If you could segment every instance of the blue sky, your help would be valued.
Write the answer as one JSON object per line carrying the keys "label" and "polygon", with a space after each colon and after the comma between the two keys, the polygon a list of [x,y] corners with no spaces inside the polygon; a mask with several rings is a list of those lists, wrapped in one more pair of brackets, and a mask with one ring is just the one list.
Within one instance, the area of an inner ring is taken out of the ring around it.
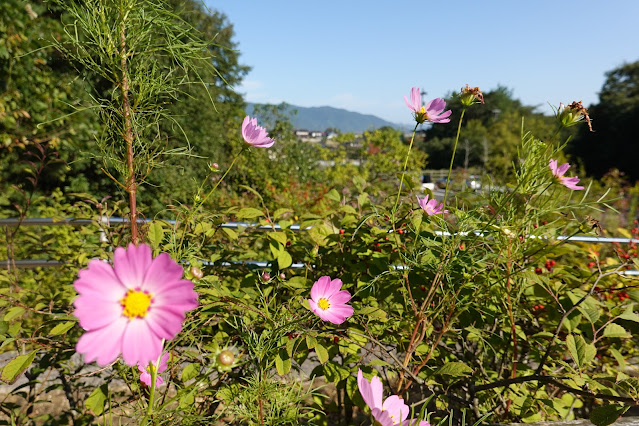
{"label": "blue sky", "polygon": [[410,123],[411,117],[402,97],[408,96],[412,85],[428,91],[427,98],[442,97],[468,83],[487,91],[502,85],[512,89],[514,96],[527,105],[539,105],[539,112],[551,113],[550,105],[581,100],[587,105],[598,102],[598,93],[605,79],[604,73],[624,63],[639,60],[639,36],[638,32],[639,0],[586,0],[576,1],[554,0],[470,0],[448,1],[333,0],[311,1],[206,0],[207,6],[225,13],[234,27],[241,63],[252,67],[239,90],[248,102],[269,103],[285,102],[301,106],[332,106],[377,116],[396,123]]}

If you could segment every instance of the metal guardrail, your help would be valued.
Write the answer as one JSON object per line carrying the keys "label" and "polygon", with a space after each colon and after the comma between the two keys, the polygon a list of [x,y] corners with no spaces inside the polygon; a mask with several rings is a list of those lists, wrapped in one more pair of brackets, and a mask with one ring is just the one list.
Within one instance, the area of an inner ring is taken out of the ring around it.
{"label": "metal guardrail", "polygon": [[[87,219],[65,218],[61,219],[45,218],[28,218],[21,220],[17,218],[0,218],[0,226],[8,227],[23,226],[57,226],[61,225],[72,226],[81,226],[95,223],[94,219]],[[600,243],[639,244],[639,239],[614,237],[584,236],[558,236],[555,240]],[[11,265],[20,268],[49,267],[64,265],[64,262],[43,259],[33,259],[29,260],[14,260]],[[278,224],[268,225],[261,225],[257,223],[243,222],[227,222],[219,225],[219,227],[233,229],[250,227],[266,231],[283,229]],[[241,264],[261,268],[267,268],[272,262],[266,261],[235,261],[218,263],[219,266],[231,266]],[[129,222],[128,218],[102,216],[101,222],[105,224],[124,224]],[[623,275],[639,276],[639,270],[628,270],[618,272]],[[294,224],[287,228],[296,231],[308,230],[310,227],[301,228],[301,225]],[[293,263],[289,268],[297,269],[306,267],[305,263]],[[174,225],[177,221],[170,219],[159,219],[162,221]],[[153,220],[140,218],[138,222],[145,223]],[[451,235],[447,232],[437,231],[437,235]],[[8,260],[0,261],[7,269]],[[210,265],[210,262],[204,262],[205,265]]]}

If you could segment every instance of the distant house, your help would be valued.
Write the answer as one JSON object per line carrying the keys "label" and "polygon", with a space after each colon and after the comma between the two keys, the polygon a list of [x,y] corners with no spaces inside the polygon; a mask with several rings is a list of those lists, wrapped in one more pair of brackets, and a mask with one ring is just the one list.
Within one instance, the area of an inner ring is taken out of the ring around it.
{"label": "distant house", "polygon": [[319,131],[311,131],[304,129],[297,129],[293,131],[297,138],[303,142],[308,142],[317,143],[322,142],[323,132]]}

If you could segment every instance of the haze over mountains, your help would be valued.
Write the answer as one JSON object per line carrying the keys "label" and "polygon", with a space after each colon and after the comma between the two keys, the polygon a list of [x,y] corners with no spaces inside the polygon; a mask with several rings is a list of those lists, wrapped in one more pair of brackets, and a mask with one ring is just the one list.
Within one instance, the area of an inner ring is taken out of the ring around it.
{"label": "haze over mountains", "polygon": [[[335,128],[344,133],[348,132],[359,133],[367,130],[371,130],[386,126],[389,126],[404,131],[407,125],[389,122],[373,115],[363,114],[342,109],[327,106],[317,107],[301,107],[293,105],[288,105],[287,110],[294,128],[299,129],[314,130],[323,131],[329,128]],[[248,102],[246,110],[247,114],[253,115],[254,104]],[[293,112],[297,110],[296,114]]]}

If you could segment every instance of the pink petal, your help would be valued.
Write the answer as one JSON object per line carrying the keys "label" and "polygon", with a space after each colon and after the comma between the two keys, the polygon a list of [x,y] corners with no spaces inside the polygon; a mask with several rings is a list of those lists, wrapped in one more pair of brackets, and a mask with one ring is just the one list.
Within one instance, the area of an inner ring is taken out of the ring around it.
{"label": "pink petal", "polygon": [[341,315],[333,310],[334,309],[329,309],[325,310],[321,310],[321,312],[317,312],[318,315],[322,320],[330,322],[337,325],[342,324],[346,319],[346,317]]}
{"label": "pink petal", "polygon": [[549,162],[549,167],[553,175],[557,176],[557,161],[553,159],[550,159]]}
{"label": "pink petal", "polygon": [[373,376],[370,382],[364,378],[360,369],[358,369],[357,383],[361,394],[365,402],[371,409],[373,408],[382,407],[383,390],[383,386],[378,376]]}
{"label": "pink petal", "polygon": [[388,412],[393,421],[399,422],[403,422],[408,416],[410,412],[410,408],[405,404],[403,400],[396,395],[390,395],[384,402],[382,408]]}
{"label": "pink petal", "polygon": [[151,375],[145,368],[145,370],[141,372],[140,379],[140,381],[150,388],[151,384]]}
{"label": "pink petal", "polygon": [[340,279],[335,279],[330,281],[329,286],[324,296],[328,299],[331,299],[333,295],[334,295],[339,292],[343,283]]}
{"label": "pink petal", "polygon": [[183,274],[183,268],[178,264],[166,253],[162,253],[153,259],[147,270],[145,271],[142,289],[147,290],[151,293],[155,293],[159,291],[165,286],[180,280]]}
{"label": "pink petal", "polygon": [[152,305],[152,309],[159,307],[170,307],[171,309],[180,310],[183,312],[189,311],[195,309],[198,305],[198,294],[193,289],[193,284],[189,281],[185,280],[181,281],[182,285],[173,287],[166,291],[163,291],[153,294]]}
{"label": "pink petal", "polygon": [[311,298],[317,302],[318,302],[320,298],[325,297],[325,294],[330,285],[330,277],[326,276],[322,276],[315,282],[311,289]]}
{"label": "pink petal", "polygon": [[167,369],[168,365],[168,360],[170,356],[171,355],[167,352],[164,352],[164,353],[161,358],[160,361],[159,365],[157,369],[158,373],[162,373],[163,372]]}
{"label": "pink petal", "polygon": [[171,340],[180,332],[185,316],[182,310],[173,310],[166,307],[159,307],[151,309],[145,319],[151,331],[157,336],[166,340]]}
{"label": "pink petal", "polygon": [[329,302],[331,306],[336,305],[341,305],[346,303],[351,299],[351,295],[347,290],[343,290],[336,293],[330,297]]}
{"label": "pink petal", "polygon": [[114,361],[121,352],[123,335],[128,321],[122,317],[110,325],[100,329],[88,331],[81,336],[76,345],[76,351],[85,355],[85,363],[89,363],[96,360],[99,365],[104,366]]}
{"label": "pink petal", "polygon": [[88,264],[88,268],[78,271],[78,278],[73,285],[77,292],[81,295],[86,295],[101,300],[115,302],[122,298],[124,293],[126,293],[126,288],[119,280],[110,264],[101,260],[93,259]]}
{"label": "pink petal", "polygon": [[570,164],[568,163],[563,163],[557,170],[557,174],[559,177],[564,175],[570,167]]}
{"label": "pink petal", "polygon": [[141,244],[137,247],[130,243],[127,249],[120,247],[116,248],[114,255],[113,267],[118,278],[126,287],[132,289],[141,288],[144,281],[144,277],[152,262],[152,256],[150,247],[145,244]]}
{"label": "pink petal", "polygon": [[146,365],[150,362],[155,362],[161,354],[162,350],[162,341],[150,328],[145,319],[136,319],[129,321],[122,338],[122,354],[124,362],[128,365],[133,366],[139,363]]}
{"label": "pink petal", "polygon": [[106,326],[118,320],[122,315],[122,306],[117,302],[97,300],[89,296],[81,295],[73,303],[76,308],[73,313],[79,320],[80,326],[86,330],[95,330]]}

